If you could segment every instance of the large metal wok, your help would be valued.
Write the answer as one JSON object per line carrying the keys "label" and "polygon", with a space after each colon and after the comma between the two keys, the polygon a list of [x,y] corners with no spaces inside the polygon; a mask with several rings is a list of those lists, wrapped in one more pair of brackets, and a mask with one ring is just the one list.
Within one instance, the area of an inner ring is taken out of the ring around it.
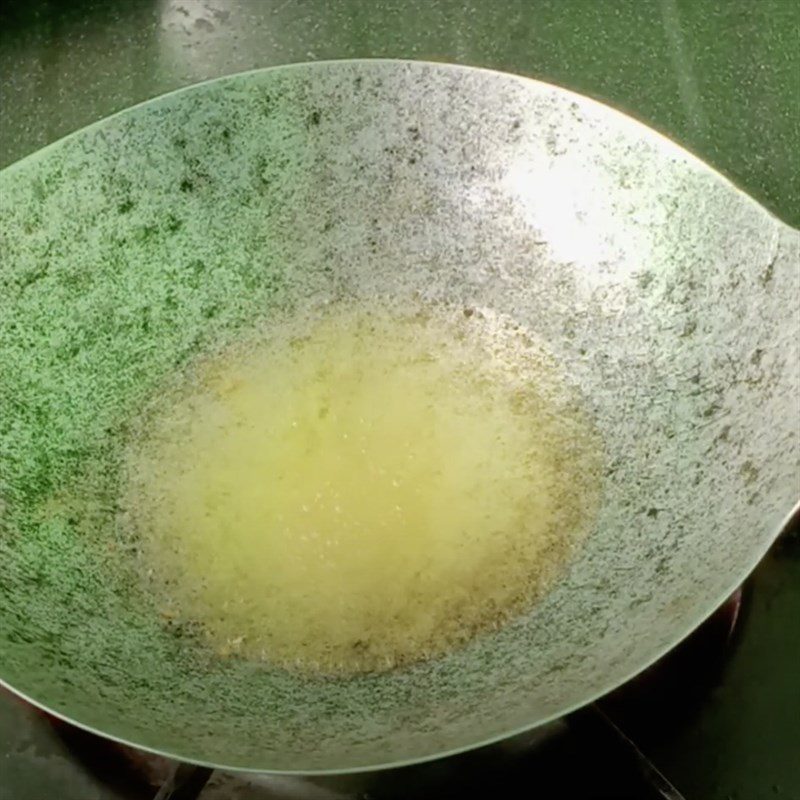
{"label": "large metal wok", "polygon": [[[428,758],[487,742],[560,716],[620,684],[664,653],[703,620],[750,571],[776,537],[798,498],[798,312],[800,237],[708,167],[661,136],[617,112],[560,88],[490,71],[420,63],[365,61],[308,64],[249,73],[194,86],[133,108],[68,137],[0,172],[0,679],[44,708],[100,733],[191,761],[248,769],[308,772],[361,769]],[[410,296],[484,306],[518,319],[544,340],[586,398],[605,445],[603,504],[595,527],[563,578],[530,613],[444,657],[391,673],[346,679],[312,679],[241,659],[215,659],[165,621],[115,551],[114,500],[122,427],[172,368],[300,300],[338,296]],[[98,494],[69,500],[89,484]]]}

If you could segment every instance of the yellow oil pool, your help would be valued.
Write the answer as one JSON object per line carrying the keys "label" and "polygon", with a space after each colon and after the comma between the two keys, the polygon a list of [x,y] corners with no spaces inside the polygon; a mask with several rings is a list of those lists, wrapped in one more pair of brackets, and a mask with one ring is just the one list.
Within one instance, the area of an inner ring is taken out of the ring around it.
{"label": "yellow oil pool", "polygon": [[128,452],[126,500],[150,576],[166,614],[198,623],[218,654],[266,661],[301,671],[342,674],[384,670],[442,653],[529,607],[553,579],[591,523],[598,501],[599,446],[597,437],[553,360],[520,328],[479,310],[365,311],[347,307],[264,329],[246,342],[200,361],[152,408]]}

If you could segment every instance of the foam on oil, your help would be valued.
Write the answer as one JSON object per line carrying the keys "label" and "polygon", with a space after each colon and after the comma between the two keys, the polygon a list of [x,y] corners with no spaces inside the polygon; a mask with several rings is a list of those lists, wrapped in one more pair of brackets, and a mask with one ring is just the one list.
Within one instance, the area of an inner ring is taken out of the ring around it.
{"label": "foam on oil", "polygon": [[298,670],[339,675],[388,669],[442,653],[529,608],[553,580],[590,524],[598,503],[599,440],[552,358],[522,329],[492,315],[471,309],[414,311],[364,310],[345,307],[273,325],[244,343],[198,362],[152,407],[129,450],[125,504],[140,542],[150,582],[160,597],[165,614],[198,624],[217,653],[262,660]]}

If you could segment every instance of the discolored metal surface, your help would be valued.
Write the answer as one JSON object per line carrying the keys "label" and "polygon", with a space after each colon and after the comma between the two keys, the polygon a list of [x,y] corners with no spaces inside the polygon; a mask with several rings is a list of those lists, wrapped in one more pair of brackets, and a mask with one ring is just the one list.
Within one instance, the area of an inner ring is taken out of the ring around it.
{"label": "discolored metal surface", "polygon": [[[4,585],[0,596],[5,680],[18,690],[87,726],[186,758],[254,769],[300,770],[357,768],[420,758],[478,743],[556,716],[616,685],[672,645],[717,604],[760,558],[796,500],[797,434],[792,415],[799,380],[793,311],[784,301],[798,291],[798,235],[676,146],[614,111],[550,86],[494,73],[425,64],[362,62],[311,65],[242,75],[174,94],[96,125],[2,172],[0,203],[4,250],[0,342],[3,402],[13,411],[1,433]],[[303,680],[242,662],[216,662],[161,621],[150,598],[140,596],[123,559],[110,552],[119,444],[115,429],[175,365],[250,326],[272,310],[313,299],[368,298],[377,294],[488,307],[517,319],[544,339],[589,401],[606,445],[605,503],[591,540],[561,585],[532,614],[442,660],[386,676],[340,682]],[[77,485],[92,503],[72,504]]]}

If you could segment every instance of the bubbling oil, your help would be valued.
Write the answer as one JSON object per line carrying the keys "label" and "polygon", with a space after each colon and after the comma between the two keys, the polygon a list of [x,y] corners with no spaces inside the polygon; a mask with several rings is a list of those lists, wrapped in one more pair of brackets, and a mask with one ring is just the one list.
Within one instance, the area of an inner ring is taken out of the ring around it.
{"label": "bubbling oil", "polygon": [[476,309],[363,310],[345,306],[272,325],[240,344],[198,361],[153,405],[128,449],[124,506],[141,545],[148,580],[159,597],[165,615],[194,623],[219,655],[261,660],[302,672],[343,675],[385,670],[442,654],[531,607],[553,581],[590,526],[598,504],[600,442],[577,397],[545,350],[524,330],[504,319]]}

